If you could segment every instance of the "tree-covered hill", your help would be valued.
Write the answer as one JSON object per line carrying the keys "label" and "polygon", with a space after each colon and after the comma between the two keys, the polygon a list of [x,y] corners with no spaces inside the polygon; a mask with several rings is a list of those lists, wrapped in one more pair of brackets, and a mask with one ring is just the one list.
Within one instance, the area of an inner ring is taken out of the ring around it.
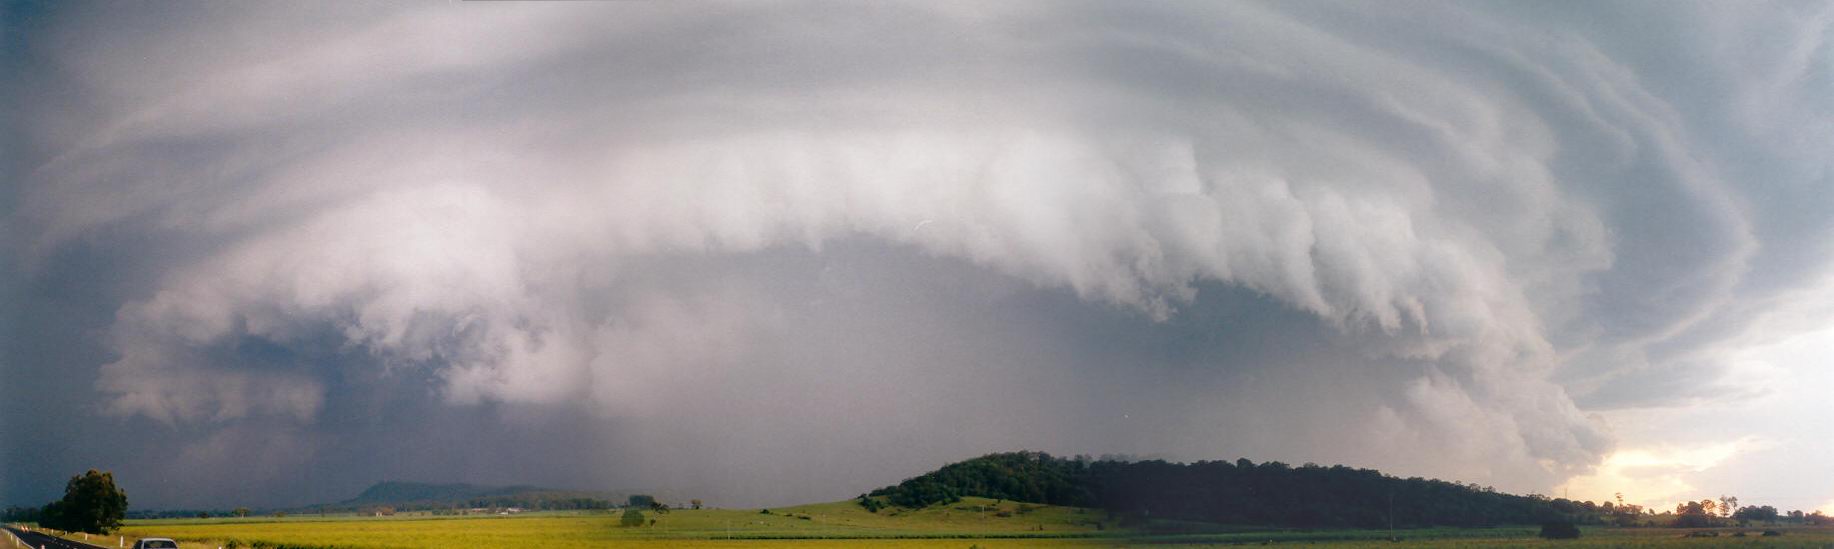
{"label": "tree-covered hill", "polygon": [[1592,503],[1500,493],[1488,488],[1438,480],[1391,477],[1374,470],[1310,465],[1294,467],[1278,462],[1255,464],[1247,460],[1183,463],[1057,458],[1037,451],[993,454],[957,463],[869,493],[901,507],[921,507],[971,496],[1060,505],[1098,507],[1122,516],[1291,527],[1343,527],[1366,528],[1531,524],[1552,521],[1599,523],[1604,518]]}

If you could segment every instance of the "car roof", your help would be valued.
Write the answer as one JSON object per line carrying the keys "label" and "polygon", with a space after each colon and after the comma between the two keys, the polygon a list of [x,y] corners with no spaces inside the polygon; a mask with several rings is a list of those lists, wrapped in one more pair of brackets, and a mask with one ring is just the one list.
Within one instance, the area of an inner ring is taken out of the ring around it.
{"label": "car roof", "polygon": [[170,538],[165,538],[149,537],[147,538],[141,538],[141,541],[175,541]]}

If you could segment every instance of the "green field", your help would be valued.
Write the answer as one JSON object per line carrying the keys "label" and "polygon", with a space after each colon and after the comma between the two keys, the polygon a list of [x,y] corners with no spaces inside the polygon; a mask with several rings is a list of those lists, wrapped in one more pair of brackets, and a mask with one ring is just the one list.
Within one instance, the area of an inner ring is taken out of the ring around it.
{"label": "green field", "polygon": [[[317,548],[384,549],[479,547],[567,549],[613,547],[874,547],[883,548],[1172,547],[1259,544],[1338,546],[1393,546],[1384,530],[1258,530],[1213,528],[1183,535],[1118,529],[1112,522],[1096,527],[1105,517],[1098,511],[967,498],[958,503],[917,510],[867,512],[851,501],[773,509],[769,515],[756,510],[680,510],[665,514],[645,513],[657,523],[640,527],[620,527],[618,513],[535,513],[516,516],[407,517],[301,516],[282,518],[130,520],[122,532],[130,545],[137,536],[171,537],[183,541],[185,549],[213,549],[234,540],[245,548],[256,544],[299,549]],[[1718,538],[1684,538],[1690,530],[1587,528],[1581,540],[1547,541],[1536,538],[1534,528],[1508,527],[1485,529],[1430,529],[1396,531],[1404,546],[1457,547],[1509,547],[1539,545],[1570,547],[1710,547],[1743,546],[1834,548],[1834,528],[1775,528],[1785,533],[1780,537],[1757,537],[1764,528],[1720,529]],[[1748,537],[1731,537],[1742,530]]]}

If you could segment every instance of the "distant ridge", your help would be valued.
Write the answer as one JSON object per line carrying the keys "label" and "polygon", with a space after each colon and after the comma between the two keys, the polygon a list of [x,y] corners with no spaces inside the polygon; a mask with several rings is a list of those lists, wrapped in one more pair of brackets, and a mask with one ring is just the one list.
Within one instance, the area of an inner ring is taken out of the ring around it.
{"label": "distant ridge", "polygon": [[391,511],[450,510],[477,508],[519,508],[535,510],[594,509],[612,508],[624,502],[626,494],[620,492],[569,490],[524,485],[494,486],[463,483],[428,483],[397,481],[384,481],[372,485],[353,498],[334,503],[313,505],[299,510],[310,512],[363,512],[387,509]]}
{"label": "distant ridge", "polygon": [[396,481],[383,481],[370,486],[354,498],[338,503],[344,505],[382,504],[427,501],[457,500],[498,495],[507,495],[526,492],[559,492],[555,490],[531,486],[487,486],[461,483],[437,484]]}

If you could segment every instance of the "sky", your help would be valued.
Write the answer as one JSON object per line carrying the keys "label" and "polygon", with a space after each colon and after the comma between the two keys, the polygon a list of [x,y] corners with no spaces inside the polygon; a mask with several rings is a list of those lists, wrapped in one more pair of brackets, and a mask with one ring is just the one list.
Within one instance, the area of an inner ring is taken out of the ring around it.
{"label": "sky", "polygon": [[959,459],[1000,451],[1343,464],[1579,499],[1653,505],[1724,495],[1789,509],[1834,509],[1834,161],[1834,5],[1826,2],[921,2],[853,3],[8,3],[0,6],[6,96],[0,160],[0,504],[36,505],[57,497],[64,479],[91,467],[113,470],[136,508],[273,507],[341,500],[382,479],[640,490],[728,507],[840,500]]}

